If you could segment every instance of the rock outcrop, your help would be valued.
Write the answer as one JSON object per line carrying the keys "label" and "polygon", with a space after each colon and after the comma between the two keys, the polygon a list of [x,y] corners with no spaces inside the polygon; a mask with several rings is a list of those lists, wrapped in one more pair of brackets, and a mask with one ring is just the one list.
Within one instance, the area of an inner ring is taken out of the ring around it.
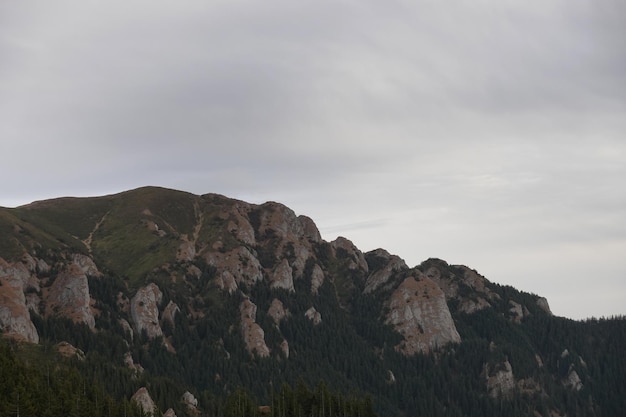
{"label": "rock outcrop", "polygon": [[146,387],[140,387],[131,398],[131,401],[136,403],[142,410],[145,413],[149,415],[154,415],[154,413],[157,409],[155,404],[148,391]]}
{"label": "rock outcrop", "polygon": [[441,289],[431,280],[423,276],[417,279],[410,276],[399,285],[392,294],[388,303],[388,313],[385,321],[392,325],[403,336],[404,341],[396,348],[406,354],[413,354],[419,352],[427,352],[451,343],[459,343],[461,339],[457,331],[446,303],[445,296]]}
{"label": "rock outcrop", "polygon": [[268,310],[268,314],[273,320],[278,327],[281,321],[288,316],[288,311],[284,307],[283,303],[279,300],[275,298],[272,302]]}
{"label": "rock outcrop", "polygon": [[483,368],[483,373],[489,394],[490,397],[495,398],[499,398],[507,396],[515,389],[516,384],[511,365],[507,359],[505,361],[495,366],[491,366],[486,363]]}
{"label": "rock outcrop", "polygon": [[244,299],[240,305],[241,329],[245,345],[249,353],[252,355],[256,354],[260,357],[268,357],[271,352],[265,342],[264,338],[265,334],[262,328],[256,322],[256,316],[257,306],[248,299]]}
{"label": "rock outcrop", "polygon": [[369,268],[371,272],[367,278],[365,285],[364,293],[370,293],[380,288],[387,288],[394,284],[389,281],[395,274],[403,270],[409,269],[404,260],[397,256],[389,254],[385,249],[377,249],[367,253],[366,258],[371,266]]}
{"label": "rock outcrop", "polygon": [[158,307],[162,300],[162,293],[156,284],[151,283],[146,286],[139,289],[131,300],[130,305],[130,312],[136,334],[141,334],[145,331],[146,336],[151,339],[162,336],[162,330],[159,323],[159,312]]}
{"label": "rock outcrop", "polygon": [[275,268],[271,277],[270,288],[281,288],[293,292],[295,291],[294,287],[293,278],[293,271],[288,262],[287,259],[283,259]]}
{"label": "rock outcrop", "polygon": [[87,324],[92,330],[95,326],[95,319],[91,310],[88,280],[83,267],[74,262],[67,266],[67,268],[57,276],[49,290],[46,302],[46,315],[57,315],[69,318],[75,322]]}
{"label": "rock outcrop", "polygon": [[313,307],[310,307],[305,313],[305,317],[307,317],[315,326],[320,324],[322,322],[322,318],[320,313]]}
{"label": "rock outcrop", "polygon": [[260,263],[254,254],[249,249],[244,246],[239,246],[227,252],[215,251],[208,252],[203,256],[207,264],[215,267],[217,271],[217,275],[221,278],[223,289],[232,292],[237,288],[237,284],[243,283],[248,286],[252,286],[257,282],[263,280],[263,269]]}
{"label": "rock outcrop", "polygon": [[193,394],[192,394],[188,391],[186,391],[182,396],[181,401],[185,406],[188,412],[193,415],[199,415],[197,407],[198,405],[198,401]]}
{"label": "rock outcrop", "polygon": [[0,330],[5,335],[12,338],[33,343],[38,343],[39,337],[36,329],[30,318],[30,313],[26,303],[26,298],[24,294],[24,284],[30,280],[30,273],[27,267],[21,263],[10,264],[0,257]]}

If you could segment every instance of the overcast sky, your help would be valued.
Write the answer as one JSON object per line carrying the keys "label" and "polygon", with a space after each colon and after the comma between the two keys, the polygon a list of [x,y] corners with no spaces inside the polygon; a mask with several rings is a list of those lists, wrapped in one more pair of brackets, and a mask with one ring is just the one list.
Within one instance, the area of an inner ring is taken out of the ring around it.
{"label": "overcast sky", "polygon": [[344,235],[364,251],[382,247],[415,265],[432,256],[473,268],[493,281],[547,297],[554,314],[575,318],[626,314],[626,4],[623,0],[465,1],[275,1],[60,1],[0,0],[0,206],[11,207],[51,197],[104,195],[146,185],[158,185],[201,194],[215,192],[254,203],[276,200],[314,219],[326,241]]}

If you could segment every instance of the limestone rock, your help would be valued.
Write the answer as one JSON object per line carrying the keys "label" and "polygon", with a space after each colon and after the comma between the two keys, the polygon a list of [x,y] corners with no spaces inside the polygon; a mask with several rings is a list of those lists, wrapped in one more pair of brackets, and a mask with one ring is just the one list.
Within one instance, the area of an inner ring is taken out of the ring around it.
{"label": "limestone rock", "polygon": [[4,259],[0,258],[0,331],[7,336],[20,340],[32,343],[38,343],[39,337],[36,329],[31,320],[29,311],[26,304],[26,299],[23,291],[24,287],[24,281],[29,279],[30,274],[27,269],[23,264],[19,263],[15,265],[7,263]]}
{"label": "limestone rock", "polygon": [[312,219],[303,215],[298,216],[298,220],[300,224],[303,231],[303,237],[310,241],[310,242],[317,243],[321,242],[321,235],[317,227]]}
{"label": "limestone rock", "polygon": [[131,316],[135,331],[140,335],[144,330],[148,338],[152,339],[163,335],[159,322],[159,312],[158,307],[162,299],[162,294],[158,286],[150,282],[147,286],[140,288],[130,302]]}
{"label": "limestone rock", "polygon": [[485,364],[483,368],[483,373],[485,377],[487,387],[490,397],[495,398],[500,398],[509,395],[516,386],[515,380],[510,363],[506,359],[504,362],[494,367]]}
{"label": "limestone rock", "polygon": [[131,401],[135,402],[143,411],[145,413],[153,416],[156,409],[156,406],[148,391],[146,387],[142,387],[131,397]]}
{"label": "limestone rock", "polygon": [[377,249],[367,253],[367,257],[372,263],[371,273],[367,278],[365,285],[364,293],[369,293],[381,287],[385,286],[396,272],[408,269],[408,267],[404,261],[396,255],[392,255],[383,249]]}
{"label": "limestone rock", "polygon": [[188,411],[192,413],[192,414],[196,414],[198,412],[197,408],[198,404],[198,401],[193,394],[192,394],[188,391],[186,391],[182,396],[181,400],[186,407]]}
{"label": "limestone rock", "polygon": [[352,270],[356,270],[358,269],[363,271],[366,273],[369,271],[368,264],[362,252],[349,240],[341,236],[330,243],[335,252],[339,256],[341,252],[344,252],[345,254],[350,260],[348,264],[348,269]]}
{"label": "limestone rock", "polygon": [[295,258],[291,264],[293,271],[292,275],[294,279],[299,279],[303,276],[307,260],[311,257],[311,251],[305,246],[299,245],[295,247],[294,252]]}
{"label": "limestone rock", "polygon": [[293,278],[293,271],[288,262],[287,259],[283,259],[276,267],[273,272],[271,276],[270,283],[270,288],[282,288],[287,290],[291,292],[295,291],[294,287]]}
{"label": "limestone rock", "polygon": [[75,322],[87,324],[92,330],[95,326],[95,320],[90,305],[90,300],[88,281],[82,267],[76,263],[70,263],[64,271],[59,274],[50,288],[46,302],[46,315],[58,315],[69,318]]}
{"label": "limestone rock", "polygon": [[233,281],[238,284],[242,282],[249,286],[253,285],[257,282],[263,280],[263,270],[261,265],[255,255],[245,246],[239,246],[228,252],[212,251],[205,254],[204,257],[208,265],[214,266],[217,270],[217,275],[222,278],[224,289],[231,291],[234,286]]}
{"label": "limestone rock", "polygon": [[265,342],[263,329],[256,323],[256,316],[257,306],[248,299],[244,299],[240,305],[241,329],[245,344],[248,351],[251,355],[256,353],[259,357],[269,357],[270,351]]}
{"label": "limestone rock", "polygon": [[552,315],[552,313],[548,303],[547,299],[543,297],[539,297],[536,302],[539,307],[549,315]]}
{"label": "limestone rock", "polygon": [[320,313],[313,307],[311,307],[305,312],[305,316],[310,320],[311,320],[314,325],[318,325],[322,322],[322,318]]}
{"label": "limestone rock", "polygon": [[396,330],[403,335],[404,341],[396,348],[406,354],[413,354],[419,352],[428,352],[450,343],[460,343],[460,337],[457,331],[446,303],[445,296],[442,290],[431,280],[423,276],[418,281],[413,277],[406,278],[396,289],[392,294],[388,303],[388,313],[386,319],[387,323],[393,325]]}
{"label": "limestone rock", "polygon": [[315,264],[312,271],[311,276],[311,293],[316,294],[317,296],[319,287],[324,283],[325,277],[324,273],[321,267],[317,264]]}
{"label": "limestone rock", "polygon": [[563,380],[563,385],[568,388],[574,391],[578,392],[583,388],[583,384],[578,374],[574,368],[574,364],[571,364],[568,370],[568,374]]}
{"label": "limestone rock", "polygon": [[283,319],[288,316],[288,311],[286,311],[281,301],[275,298],[272,302],[268,310],[268,314],[274,321],[277,327]]}

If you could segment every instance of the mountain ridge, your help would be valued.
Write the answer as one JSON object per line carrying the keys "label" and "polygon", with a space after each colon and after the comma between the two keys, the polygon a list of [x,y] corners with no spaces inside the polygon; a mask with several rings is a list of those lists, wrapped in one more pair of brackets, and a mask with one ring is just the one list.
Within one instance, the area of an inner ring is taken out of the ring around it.
{"label": "mountain ridge", "polygon": [[[585,342],[575,349],[543,333],[542,326],[569,327],[569,321],[552,316],[545,298],[492,283],[473,269],[432,258],[412,267],[382,248],[363,253],[346,237],[324,242],[314,221],[277,202],[253,204],[216,194],[199,195],[157,187],[145,187],[101,197],[62,198],[40,201],[12,209],[0,208],[0,329],[4,335],[36,344],[54,342],[71,328],[82,337],[72,341],[90,358],[98,352],[139,378],[166,378],[195,393],[205,409],[209,401],[206,396],[232,391],[237,383],[249,386],[253,377],[264,383],[253,390],[266,399],[273,380],[294,383],[305,375],[314,386],[313,375],[332,380],[338,390],[353,390],[374,395],[388,415],[407,415],[426,406],[405,393],[429,392],[434,415],[447,415],[440,396],[456,387],[441,388],[442,393],[418,390],[425,377],[411,373],[408,364],[418,361],[435,376],[442,373],[466,381],[481,407],[492,408],[491,399],[518,398],[528,408],[531,401],[539,414],[567,410],[567,405],[549,401],[551,391],[575,398],[574,403],[591,411],[586,415],[602,415],[583,396],[596,383],[578,352],[559,358],[563,351],[588,351]],[[472,363],[465,376],[437,368],[443,360]],[[117,347],[114,354],[93,348],[105,340]],[[157,400],[164,411],[168,397],[163,393]]]}

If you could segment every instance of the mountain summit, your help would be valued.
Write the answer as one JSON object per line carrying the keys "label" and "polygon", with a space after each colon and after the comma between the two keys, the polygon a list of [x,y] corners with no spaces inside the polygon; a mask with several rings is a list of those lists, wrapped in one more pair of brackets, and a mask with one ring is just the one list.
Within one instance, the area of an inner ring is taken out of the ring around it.
{"label": "mountain summit", "polygon": [[[572,336],[573,329],[586,324],[553,317],[544,298],[492,283],[471,268],[431,258],[413,267],[383,249],[363,253],[344,236],[330,242],[323,241],[313,220],[275,202],[256,205],[214,194],[197,195],[162,188],[146,187],[114,195],[91,198],[63,198],[38,202],[14,209],[0,208],[0,329],[5,336],[33,344],[66,342],[85,353],[87,365],[103,358],[128,374],[129,381],[145,382],[162,411],[173,406],[178,415],[196,415],[211,408],[215,399],[241,385],[266,402],[274,386],[285,383],[328,381],[334,390],[372,395],[383,415],[416,415],[427,411],[433,415],[451,415],[470,406],[486,410],[510,403],[509,415],[562,415],[575,406],[589,415],[602,415],[593,386],[601,386],[604,379],[589,368],[597,359],[584,357],[587,348],[600,342],[612,346],[605,333],[591,334],[584,342]],[[596,323],[596,327],[617,326],[624,331],[624,320]],[[129,397],[137,386],[111,388]],[[183,393],[194,400],[192,408],[180,404]],[[563,339],[555,339],[549,328],[560,329]],[[557,394],[574,402],[553,401]],[[463,415],[482,415],[465,410]]]}

